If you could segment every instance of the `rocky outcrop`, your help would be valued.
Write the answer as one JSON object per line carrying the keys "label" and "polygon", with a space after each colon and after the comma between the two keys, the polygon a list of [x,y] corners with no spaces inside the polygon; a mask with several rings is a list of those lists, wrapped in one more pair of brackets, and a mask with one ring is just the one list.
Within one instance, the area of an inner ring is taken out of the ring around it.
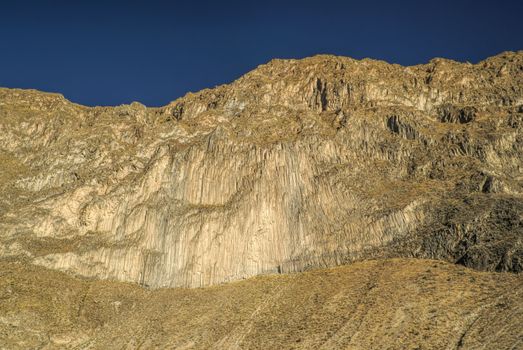
{"label": "rocky outcrop", "polygon": [[57,95],[28,90],[0,89],[0,255],[88,277],[129,281],[152,287],[206,286],[265,273],[283,273],[341,264],[364,258],[401,256],[443,259],[486,270],[517,271],[523,270],[523,52],[507,52],[474,65],[436,59],[425,65],[406,67],[379,62],[321,55],[301,60],[273,60],[230,84],[188,95],[160,108],[148,108],[138,103],[115,107],[87,107],[74,104]]}

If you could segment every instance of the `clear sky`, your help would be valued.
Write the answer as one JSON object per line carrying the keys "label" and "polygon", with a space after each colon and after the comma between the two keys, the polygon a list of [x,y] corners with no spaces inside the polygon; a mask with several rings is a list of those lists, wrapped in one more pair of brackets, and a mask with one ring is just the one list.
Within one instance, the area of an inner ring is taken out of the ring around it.
{"label": "clear sky", "polygon": [[90,105],[114,105],[139,101],[149,106],[161,106],[189,92],[230,82],[253,68],[274,58],[299,58],[321,53],[349,56],[356,58],[370,57],[407,65],[424,63],[436,56],[474,62],[503,51],[523,49],[523,0],[461,0],[374,1],[370,0],[348,1],[323,0],[279,1],[268,0],[258,1],[131,1],[50,1],[2,1],[0,8],[0,86],[30,88],[61,93],[74,102]]}

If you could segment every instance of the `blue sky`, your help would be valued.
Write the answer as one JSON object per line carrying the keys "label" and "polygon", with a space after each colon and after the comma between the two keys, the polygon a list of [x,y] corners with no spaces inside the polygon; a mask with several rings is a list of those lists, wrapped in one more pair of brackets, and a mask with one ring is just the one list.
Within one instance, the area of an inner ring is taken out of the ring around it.
{"label": "blue sky", "polygon": [[27,1],[4,2],[0,7],[0,86],[30,88],[61,93],[74,102],[90,105],[114,105],[139,101],[149,106],[163,105],[189,92],[230,82],[258,65],[275,58],[298,58],[324,53],[362,58],[369,57],[407,65],[425,63],[433,57],[443,57],[464,61],[475,62],[503,51],[523,49],[523,1],[458,1],[361,1],[308,0],[296,1],[153,1]]}

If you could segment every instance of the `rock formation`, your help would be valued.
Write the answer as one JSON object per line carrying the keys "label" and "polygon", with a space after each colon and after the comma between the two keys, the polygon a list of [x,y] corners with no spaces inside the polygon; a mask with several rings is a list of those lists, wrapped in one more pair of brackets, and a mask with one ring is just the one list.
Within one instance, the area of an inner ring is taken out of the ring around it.
{"label": "rock formation", "polygon": [[507,52],[472,65],[436,58],[427,64],[407,67],[366,59],[359,61],[344,57],[318,56],[301,60],[272,60],[230,84],[189,94],[161,108],[148,108],[138,103],[114,107],[87,107],[68,102],[63,96],[26,90],[0,88],[0,257],[89,277],[132,282],[151,287],[201,287],[267,273],[283,273],[336,265],[367,258],[406,257],[441,259],[483,270],[517,272],[523,270],[523,52]]}

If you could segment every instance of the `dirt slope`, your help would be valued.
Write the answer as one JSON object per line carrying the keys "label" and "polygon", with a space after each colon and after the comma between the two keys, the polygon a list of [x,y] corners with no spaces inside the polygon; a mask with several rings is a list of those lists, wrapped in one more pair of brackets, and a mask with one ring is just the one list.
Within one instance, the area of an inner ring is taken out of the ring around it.
{"label": "dirt slope", "polygon": [[148,290],[132,284],[106,281],[87,281],[39,267],[14,263],[2,263],[0,283],[0,349],[153,349],[167,349],[523,349],[523,276],[506,273],[485,273],[438,261],[409,259],[389,259],[362,262],[347,266],[295,274],[262,276],[228,284],[200,289],[168,289]]}

